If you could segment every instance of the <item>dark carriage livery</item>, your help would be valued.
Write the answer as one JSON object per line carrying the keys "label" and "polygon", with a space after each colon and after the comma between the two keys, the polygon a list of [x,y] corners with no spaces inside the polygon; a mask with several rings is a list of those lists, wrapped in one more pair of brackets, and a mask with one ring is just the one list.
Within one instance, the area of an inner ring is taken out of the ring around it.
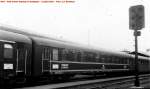
{"label": "dark carriage livery", "polygon": [[[44,77],[44,78],[48,79],[57,78],[55,77],[67,78],[71,77],[77,74],[88,74],[92,75],[105,74],[112,74],[123,73],[125,74],[134,73],[134,56],[132,55],[121,52],[116,52],[108,50],[100,49],[82,45],[70,42],[60,40],[46,37],[42,36],[35,35],[20,31],[8,29],[3,27],[0,31],[0,79],[3,80],[20,80],[24,81],[27,79],[36,79]],[[139,56],[139,71],[142,73],[146,73],[150,72],[150,58],[146,57]]]}
{"label": "dark carriage livery", "polygon": [[[34,46],[35,48],[33,53],[36,55],[33,63],[37,63],[34,66],[34,71],[35,75],[37,74],[48,73],[56,75],[59,75],[64,74],[68,76],[69,73],[69,75],[74,74],[89,74],[109,72],[128,72],[132,70],[132,66],[130,64],[132,64],[132,56],[127,55],[129,54],[118,53],[100,50],[100,51],[95,49],[90,48],[76,44],[68,43],[61,41],[46,39],[36,37],[32,37]],[[37,69],[37,65],[39,65],[38,67]]]}
{"label": "dark carriage livery", "polygon": [[[34,49],[33,53],[39,56],[35,56],[33,64],[34,63],[38,63],[34,65],[34,73],[38,75],[45,74],[51,75],[53,76],[60,75],[61,77],[66,76],[68,77],[76,74],[95,74],[93,75],[100,74],[104,74],[123,73],[133,73],[134,71],[134,56],[132,55],[120,52],[115,52],[106,50],[83,46],[75,43],[71,43],[58,40],[49,39],[38,37],[30,37],[32,38],[35,49]],[[139,56],[139,64],[140,64],[139,68],[140,72],[147,72],[150,70],[149,67],[149,59],[146,57]],[[37,69],[37,65],[39,65],[38,67]]]}
{"label": "dark carriage livery", "polygon": [[24,76],[24,78],[31,75],[31,57],[32,53],[31,50],[32,46],[32,42],[28,37],[23,35],[10,32],[6,31],[0,30],[0,77],[2,80],[3,82],[3,79],[9,79],[19,77],[23,78]]}

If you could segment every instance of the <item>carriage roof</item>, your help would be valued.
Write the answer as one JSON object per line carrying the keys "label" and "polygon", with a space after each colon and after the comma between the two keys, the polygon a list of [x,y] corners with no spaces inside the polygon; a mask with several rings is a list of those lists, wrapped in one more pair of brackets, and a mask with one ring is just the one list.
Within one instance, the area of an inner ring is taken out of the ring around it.
{"label": "carriage roof", "polygon": [[130,55],[131,54],[122,53],[124,52],[119,52],[111,50],[108,50],[101,48],[89,46],[76,43],[64,41],[61,41],[53,39],[39,37],[31,36],[32,40],[34,40],[35,43],[39,45],[48,46],[59,48],[63,48],[74,49],[79,51],[83,51],[97,53],[101,53],[103,55],[112,55],[116,56],[129,57]]}
{"label": "carriage roof", "polygon": [[31,41],[28,37],[24,35],[11,32],[2,30],[0,28],[0,41],[7,42],[19,42],[31,44]]}

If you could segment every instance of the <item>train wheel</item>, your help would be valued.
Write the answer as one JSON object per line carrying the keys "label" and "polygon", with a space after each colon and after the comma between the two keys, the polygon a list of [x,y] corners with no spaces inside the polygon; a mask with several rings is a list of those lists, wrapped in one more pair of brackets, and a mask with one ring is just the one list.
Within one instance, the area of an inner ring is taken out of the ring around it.
{"label": "train wheel", "polygon": [[26,82],[26,78],[24,77],[19,77],[16,79],[16,83],[20,84],[24,84]]}
{"label": "train wheel", "polygon": [[2,78],[1,83],[0,89],[11,89],[15,84],[15,80],[11,79],[3,79]]}

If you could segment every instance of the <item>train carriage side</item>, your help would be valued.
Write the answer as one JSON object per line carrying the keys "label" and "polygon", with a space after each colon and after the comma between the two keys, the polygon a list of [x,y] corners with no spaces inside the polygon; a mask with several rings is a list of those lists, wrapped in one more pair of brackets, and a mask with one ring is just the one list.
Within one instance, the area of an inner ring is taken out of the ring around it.
{"label": "train carriage side", "polygon": [[[33,76],[37,76],[36,77],[47,74],[54,75],[65,75],[69,74],[70,75],[83,72],[87,72],[95,70],[99,71],[98,70],[98,68],[102,66],[100,65],[95,63],[87,62],[82,63],[80,59],[79,61],[79,55],[81,58],[81,53],[82,55],[81,49],[77,48],[76,48],[72,46],[68,47],[70,46],[63,43],[65,42],[56,41],[42,38],[35,37],[32,37],[33,43],[33,52],[34,56],[32,64],[33,62]],[[72,54],[73,54],[75,50],[78,50],[78,54],[77,52],[78,58],[77,56],[75,60],[75,57],[74,59]],[[90,69],[90,65],[92,65],[91,67]]]}
{"label": "train carriage side", "polygon": [[150,73],[150,61],[149,57],[144,57],[140,56],[138,57],[139,59],[139,66],[138,66],[140,74],[141,73]]}
{"label": "train carriage side", "polygon": [[132,57],[129,55],[124,54],[124,53],[109,51],[103,51],[105,52],[100,52],[100,57],[99,62],[102,63],[103,63],[103,68],[102,72],[106,74],[111,75],[116,74],[114,75],[118,74],[122,74],[126,73],[127,74],[132,72],[132,68],[133,70],[131,63],[132,65]]}
{"label": "train carriage side", "polygon": [[0,30],[0,79],[3,80],[11,80],[11,79],[16,81],[20,80],[21,77],[21,82],[25,80],[25,76],[26,77],[31,75],[31,65],[30,67],[31,63],[31,40],[27,37],[23,35],[7,31]]}
{"label": "train carriage side", "polygon": [[50,40],[46,40],[48,39],[38,37],[30,36],[30,39],[31,37],[33,43],[32,46],[32,54],[33,52],[32,60],[33,58],[32,63],[32,77],[36,78],[34,79],[39,78],[40,80],[40,78],[44,77],[48,76],[46,77],[50,76],[51,71],[50,66],[51,68],[51,64],[50,62],[52,59],[52,47],[49,41]]}
{"label": "train carriage side", "polygon": [[[69,45],[65,45],[64,42],[62,42],[54,40],[44,38],[34,37],[32,35],[31,39],[33,40],[33,60],[32,62],[33,66],[32,73],[34,77],[44,76],[63,75],[72,75],[72,74],[81,72],[84,68],[88,69],[89,68],[88,62],[87,64],[85,63],[86,66],[83,65],[79,62],[81,61],[76,62],[72,60],[71,55],[68,55],[68,58],[70,59],[64,58],[63,57],[67,55],[63,55],[62,51],[65,51],[69,49],[76,49],[72,47],[68,48]],[[80,68],[77,67],[81,66],[80,67]]]}
{"label": "train carriage side", "polygon": [[36,37],[31,37],[33,41],[33,63],[33,76],[37,76],[36,77],[44,75],[65,75],[84,74],[92,74],[115,73],[119,73],[123,72],[123,73],[132,71],[132,69],[133,69],[131,65],[133,62],[132,57],[129,55],[118,53],[101,50],[97,49],[93,49],[86,47],[81,46],[54,40]]}

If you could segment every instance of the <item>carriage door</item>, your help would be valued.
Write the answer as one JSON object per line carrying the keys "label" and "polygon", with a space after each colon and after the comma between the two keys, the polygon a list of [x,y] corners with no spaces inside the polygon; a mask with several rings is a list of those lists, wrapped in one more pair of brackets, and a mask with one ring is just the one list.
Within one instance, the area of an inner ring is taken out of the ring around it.
{"label": "carriage door", "polygon": [[42,56],[42,70],[43,74],[45,72],[50,72],[50,70],[51,64],[50,66],[51,56],[52,56],[51,53],[51,48],[46,47],[43,49]]}
{"label": "carriage door", "polygon": [[23,47],[18,47],[17,50],[17,59],[16,64],[17,62],[16,66],[17,64],[16,69],[16,71],[18,75],[21,75],[24,74],[22,75],[26,74],[26,68],[27,58],[28,52],[26,48],[22,46]]}

